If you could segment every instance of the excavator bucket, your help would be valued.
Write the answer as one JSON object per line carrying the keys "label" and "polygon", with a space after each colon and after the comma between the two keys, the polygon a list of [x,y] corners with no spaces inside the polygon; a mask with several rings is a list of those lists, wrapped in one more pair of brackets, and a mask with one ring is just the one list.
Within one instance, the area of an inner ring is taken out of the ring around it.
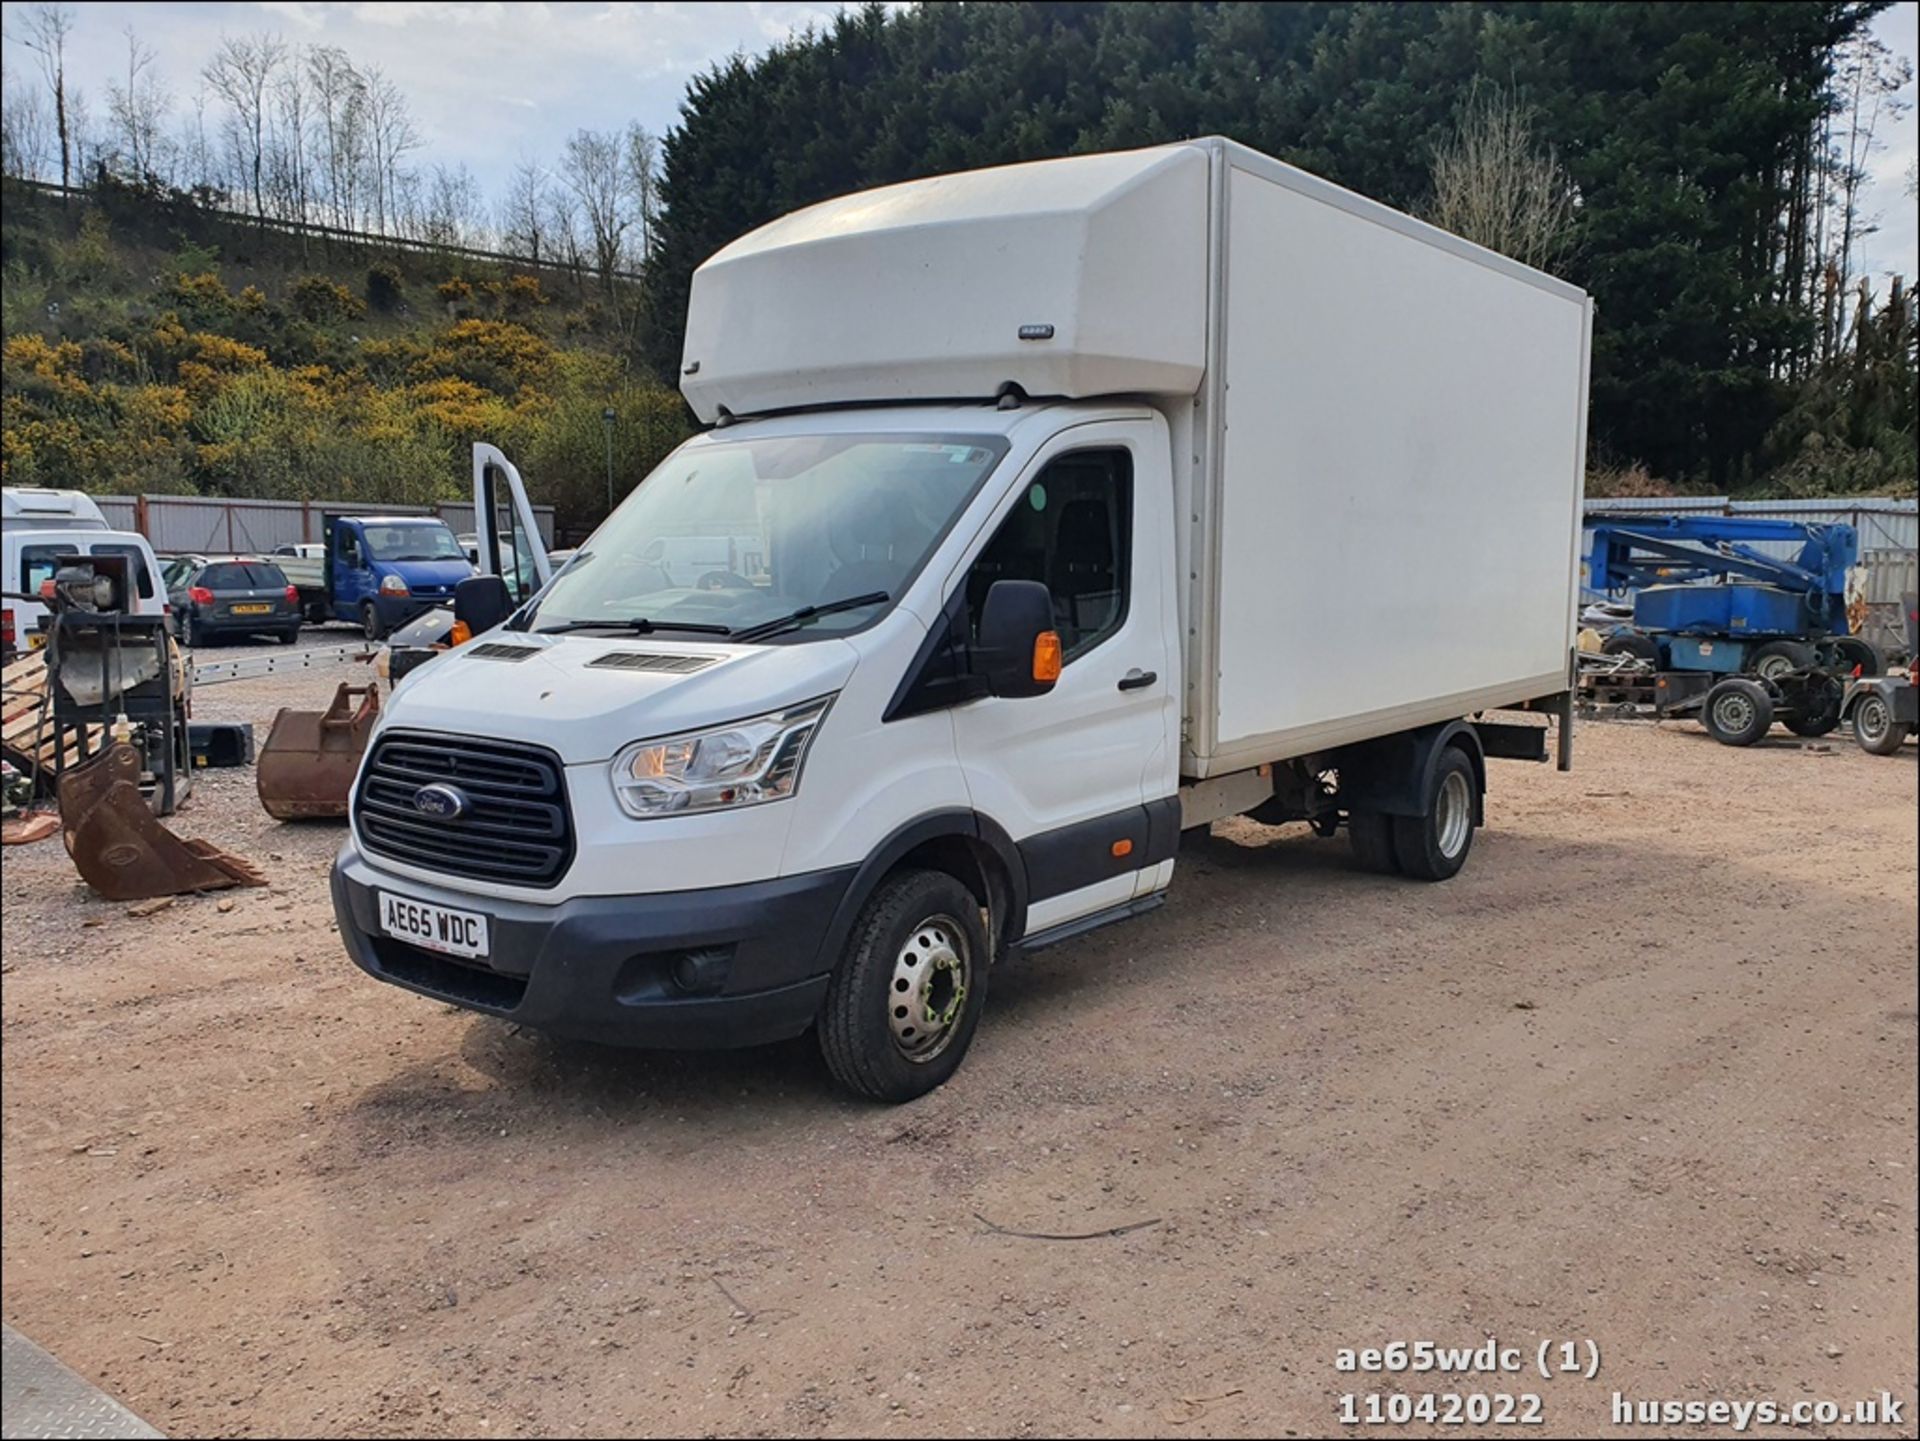
{"label": "excavator bucket", "polygon": [[61,776],[58,792],[62,834],[67,851],[87,885],[109,901],[124,901],[242,886],[264,886],[268,880],[251,863],[203,840],[181,840],[157,820],[140,789],[140,752],[123,740]]}
{"label": "excavator bucket", "polygon": [[256,761],[256,782],[262,805],[270,815],[280,820],[340,818],[347,814],[349,792],[380,709],[376,685],[357,686],[342,684],[325,712],[280,709]]}

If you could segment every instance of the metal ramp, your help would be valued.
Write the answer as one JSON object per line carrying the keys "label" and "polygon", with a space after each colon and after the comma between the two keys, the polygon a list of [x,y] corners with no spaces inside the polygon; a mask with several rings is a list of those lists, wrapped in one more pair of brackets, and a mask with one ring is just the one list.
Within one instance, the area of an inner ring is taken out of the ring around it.
{"label": "metal ramp", "polygon": [[4,1327],[4,1352],[0,1357],[0,1438],[140,1438],[158,1438],[164,1435],[9,1326]]}

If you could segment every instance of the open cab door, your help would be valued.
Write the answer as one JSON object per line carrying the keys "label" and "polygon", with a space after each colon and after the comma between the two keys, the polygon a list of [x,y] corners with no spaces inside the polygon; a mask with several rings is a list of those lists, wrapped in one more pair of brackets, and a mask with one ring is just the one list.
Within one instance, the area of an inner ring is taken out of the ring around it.
{"label": "open cab door", "polygon": [[521,604],[550,579],[553,571],[520,474],[497,446],[477,441],[473,448],[474,515],[478,549],[477,565],[482,574],[498,575],[506,583],[513,606]]}

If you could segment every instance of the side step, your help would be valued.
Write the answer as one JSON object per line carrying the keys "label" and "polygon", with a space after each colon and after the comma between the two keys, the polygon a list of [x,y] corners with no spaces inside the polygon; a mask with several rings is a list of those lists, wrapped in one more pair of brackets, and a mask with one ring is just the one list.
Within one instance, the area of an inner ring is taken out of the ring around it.
{"label": "side step", "polygon": [[1159,908],[1165,902],[1165,891],[1133,899],[1119,905],[1068,921],[1026,937],[1016,943],[1013,950],[1016,955],[1028,954],[1083,935],[1111,924],[1135,918]]}

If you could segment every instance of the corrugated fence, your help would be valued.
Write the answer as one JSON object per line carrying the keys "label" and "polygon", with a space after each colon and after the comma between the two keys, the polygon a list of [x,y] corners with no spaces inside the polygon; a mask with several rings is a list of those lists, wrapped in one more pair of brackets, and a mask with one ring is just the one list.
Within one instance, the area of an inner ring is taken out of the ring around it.
{"label": "corrugated fence", "polygon": [[[111,527],[143,533],[157,553],[266,553],[281,545],[323,541],[322,520],[328,514],[389,514],[438,515],[458,534],[473,530],[474,510],[472,502],[450,502],[429,506],[416,506],[319,501],[309,502],[165,495],[95,497]],[[554,510],[549,506],[534,506],[535,520],[546,546],[553,546],[555,531]]]}

